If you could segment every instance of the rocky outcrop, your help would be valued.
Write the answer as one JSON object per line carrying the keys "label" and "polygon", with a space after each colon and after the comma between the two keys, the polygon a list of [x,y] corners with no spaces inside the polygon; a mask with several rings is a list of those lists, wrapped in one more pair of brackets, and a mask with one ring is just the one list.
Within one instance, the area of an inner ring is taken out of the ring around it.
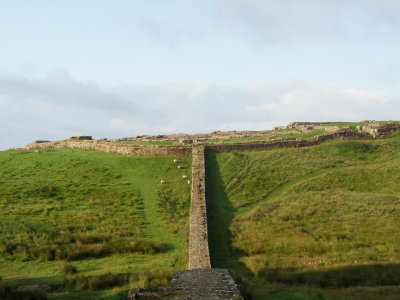
{"label": "rocky outcrop", "polygon": [[33,143],[24,147],[29,150],[50,149],[55,149],[66,148],[77,149],[92,150],[119,154],[129,156],[184,156],[189,153],[190,148],[183,146],[152,146],[132,145],[118,144],[101,141],[81,140],[64,140],[64,141]]}
{"label": "rocky outcrop", "polygon": [[189,235],[189,258],[188,269],[202,269],[211,268],[210,257],[208,243],[207,214],[206,207],[205,184],[205,167],[204,146],[195,146],[192,150],[192,184],[191,201],[190,218],[189,222],[190,226]]}

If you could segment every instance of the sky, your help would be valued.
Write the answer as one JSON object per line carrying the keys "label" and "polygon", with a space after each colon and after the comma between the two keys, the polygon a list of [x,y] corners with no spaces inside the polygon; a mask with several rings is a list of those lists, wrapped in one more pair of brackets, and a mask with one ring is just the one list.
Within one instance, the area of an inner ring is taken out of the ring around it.
{"label": "sky", "polygon": [[263,130],[294,121],[324,121],[399,120],[400,110],[400,1],[394,0],[115,0],[31,0],[0,0],[0,150],[23,146],[37,139],[55,140],[64,139],[74,135],[91,135],[95,138],[114,138],[146,134],[210,132],[216,130]]}

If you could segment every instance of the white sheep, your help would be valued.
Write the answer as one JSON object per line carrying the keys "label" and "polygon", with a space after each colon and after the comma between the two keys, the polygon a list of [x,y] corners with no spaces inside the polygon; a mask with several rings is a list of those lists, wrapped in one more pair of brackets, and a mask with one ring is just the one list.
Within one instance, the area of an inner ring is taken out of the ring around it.
{"label": "white sheep", "polygon": [[187,179],[189,177],[187,175],[183,175],[182,177],[183,179]]}
{"label": "white sheep", "polygon": [[179,164],[177,168],[180,169],[182,168]]}
{"label": "white sheep", "polygon": [[166,182],[163,180],[161,180],[160,183],[163,184]]}
{"label": "white sheep", "polygon": [[178,163],[179,161],[176,159],[173,160],[174,163]]}
{"label": "white sheep", "polygon": [[189,180],[186,182],[189,184],[191,184],[191,181]]}

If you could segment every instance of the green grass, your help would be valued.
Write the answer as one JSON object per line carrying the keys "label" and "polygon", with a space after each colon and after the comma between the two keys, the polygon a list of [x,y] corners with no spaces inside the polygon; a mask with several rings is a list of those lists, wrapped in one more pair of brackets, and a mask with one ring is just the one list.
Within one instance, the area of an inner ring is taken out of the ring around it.
{"label": "green grass", "polygon": [[[93,151],[71,150],[48,150],[39,152],[29,151],[0,151],[0,273],[5,284],[12,286],[24,284],[49,284],[55,287],[50,299],[67,299],[75,288],[64,284],[66,276],[98,277],[111,274],[120,278],[101,292],[88,292],[95,299],[118,299],[119,292],[126,292],[128,285],[140,284],[141,280],[136,274],[159,271],[170,272],[186,268],[188,219],[190,200],[190,187],[181,175],[190,175],[190,157],[180,158],[182,169],[177,169],[172,157],[127,157]],[[63,269],[68,262],[76,268],[77,274],[67,274]],[[162,178],[167,184],[159,184]],[[78,294],[86,294],[82,290]]]}
{"label": "green grass", "polygon": [[316,130],[306,133],[295,133],[281,134],[277,135],[277,137],[284,138],[295,138],[308,139],[324,133],[326,131],[323,129],[319,129],[321,130]]}
{"label": "green grass", "polygon": [[[377,299],[367,288],[357,292],[342,293],[340,289],[358,286],[388,286],[400,284],[400,243],[398,238],[400,206],[399,184],[400,180],[400,136],[379,140],[351,141],[330,141],[318,146],[298,149],[285,149],[257,152],[207,153],[207,191],[211,258],[213,266],[233,269],[247,280],[247,288],[259,299],[320,299],[359,299],[362,292],[364,299]],[[399,289],[395,289],[387,294],[384,299],[395,299],[399,294]],[[329,293],[327,289],[333,289],[336,293]]]}

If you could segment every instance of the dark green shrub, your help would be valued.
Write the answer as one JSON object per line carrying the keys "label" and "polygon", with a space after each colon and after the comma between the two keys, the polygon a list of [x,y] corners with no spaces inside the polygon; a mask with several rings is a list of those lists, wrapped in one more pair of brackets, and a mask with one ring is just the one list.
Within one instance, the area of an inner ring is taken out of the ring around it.
{"label": "dark green shrub", "polygon": [[66,264],[64,265],[63,265],[62,269],[62,273],[67,274],[73,274],[77,273],[77,267],[71,264]]}

